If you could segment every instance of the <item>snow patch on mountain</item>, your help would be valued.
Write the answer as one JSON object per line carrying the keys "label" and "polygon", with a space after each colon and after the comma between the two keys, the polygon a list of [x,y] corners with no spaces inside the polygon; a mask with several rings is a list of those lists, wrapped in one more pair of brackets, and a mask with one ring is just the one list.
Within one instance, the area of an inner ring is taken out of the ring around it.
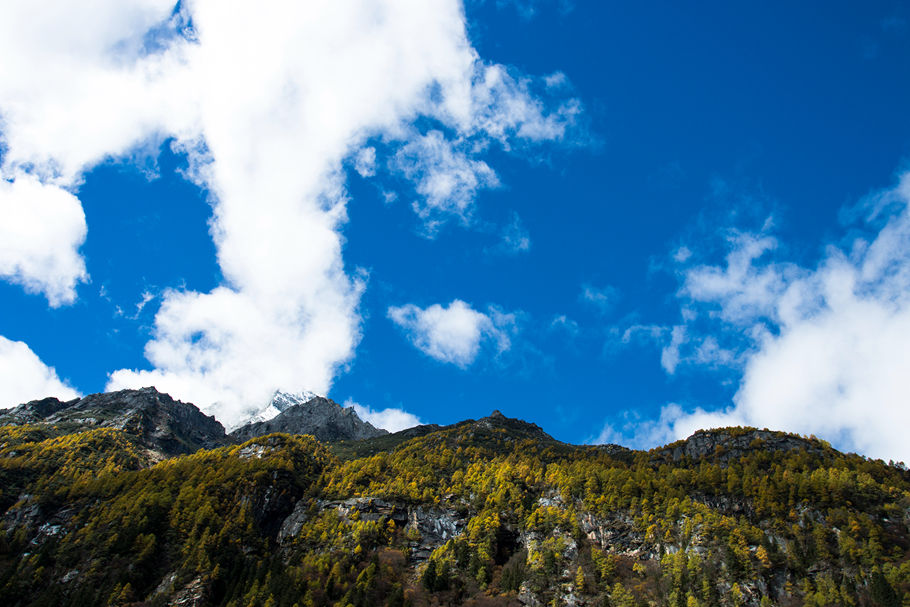
{"label": "snow patch on mountain", "polygon": [[268,403],[258,409],[250,408],[247,417],[242,418],[228,429],[229,432],[246,425],[270,420],[294,405],[306,403],[321,396],[316,393],[304,390],[293,392],[284,392],[277,389]]}

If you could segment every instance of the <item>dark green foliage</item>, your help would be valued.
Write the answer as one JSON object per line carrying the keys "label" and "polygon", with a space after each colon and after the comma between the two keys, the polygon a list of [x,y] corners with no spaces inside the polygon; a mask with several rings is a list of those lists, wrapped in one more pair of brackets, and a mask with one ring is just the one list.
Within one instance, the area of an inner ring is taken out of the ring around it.
{"label": "dark green foliage", "polygon": [[522,550],[513,554],[502,570],[501,587],[504,592],[519,592],[522,583],[526,578],[526,566],[527,552]]}

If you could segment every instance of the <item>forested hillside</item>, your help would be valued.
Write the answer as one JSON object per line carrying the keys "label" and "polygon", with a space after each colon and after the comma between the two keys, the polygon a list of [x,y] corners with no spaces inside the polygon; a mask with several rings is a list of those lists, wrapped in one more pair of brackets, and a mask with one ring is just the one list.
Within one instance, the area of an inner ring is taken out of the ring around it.
{"label": "forested hillside", "polygon": [[686,441],[644,453],[613,446],[571,446],[556,441],[535,426],[497,414],[481,420],[352,443],[323,445],[311,437],[273,434],[243,443],[154,462],[129,431],[107,428],[57,435],[47,427],[25,425],[0,427],[0,605],[227,605],[240,607],[286,605],[599,605],[622,606],[803,605],[910,606],[910,476],[904,467],[837,452],[820,440],[745,428],[701,432]]}

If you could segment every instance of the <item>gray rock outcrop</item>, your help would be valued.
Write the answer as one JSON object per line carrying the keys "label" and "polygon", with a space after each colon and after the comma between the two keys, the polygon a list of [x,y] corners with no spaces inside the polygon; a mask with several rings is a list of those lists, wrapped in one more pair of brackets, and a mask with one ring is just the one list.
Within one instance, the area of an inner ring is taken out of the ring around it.
{"label": "gray rock outcrop", "polygon": [[812,454],[821,454],[825,449],[820,441],[804,438],[796,435],[766,430],[735,428],[720,428],[722,429],[699,430],[683,441],[679,441],[658,449],[653,453],[663,456],[667,456],[675,462],[685,458],[695,459],[712,458],[722,462],[739,457],[753,450],[785,451],[796,449],[803,449]]}
{"label": "gray rock outcrop", "polygon": [[344,440],[358,440],[372,438],[388,434],[385,430],[379,429],[360,419],[353,408],[343,408],[332,400],[322,397],[318,397],[289,407],[270,420],[247,424],[236,429],[230,435],[241,442],[275,432],[294,434],[310,434],[320,441],[329,442]]}
{"label": "gray rock outcrop", "polygon": [[48,424],[65,434],[103,427],[115,428],[136,436],[144,446],[166,457],[194,452],[201,448],[209,449],[233,443],[221,424],[213,417],[205,415],[194,405],[176,400],[152,387],[122,391],[95,394],[65,402],[54,398],[47,398],[23,404],[0,415],[0,425]]}

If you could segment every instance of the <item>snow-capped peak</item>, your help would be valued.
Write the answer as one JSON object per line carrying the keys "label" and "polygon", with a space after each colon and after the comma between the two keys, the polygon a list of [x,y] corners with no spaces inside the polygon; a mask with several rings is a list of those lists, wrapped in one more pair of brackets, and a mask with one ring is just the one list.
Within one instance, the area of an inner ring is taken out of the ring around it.
{"label": "snow-capped peak", "polygon": [[238,423],[232,426],[231,430],[235,429],[248,424],[270,420],[292,406],[308,402],[321,396],[313,392],[303,390],[295,392],[285,392],[276,390],[268,403],[258,410],[250,409],[250,415],[242,420]]}
{"label": "snow-capped peak", "polygon": [[277,410],[276,415],[281,412],[294,405],[305,403],[321,396],[315,393],[303,390],[305,391],[289,392],[276,391],[266,408],[273,407]]}

